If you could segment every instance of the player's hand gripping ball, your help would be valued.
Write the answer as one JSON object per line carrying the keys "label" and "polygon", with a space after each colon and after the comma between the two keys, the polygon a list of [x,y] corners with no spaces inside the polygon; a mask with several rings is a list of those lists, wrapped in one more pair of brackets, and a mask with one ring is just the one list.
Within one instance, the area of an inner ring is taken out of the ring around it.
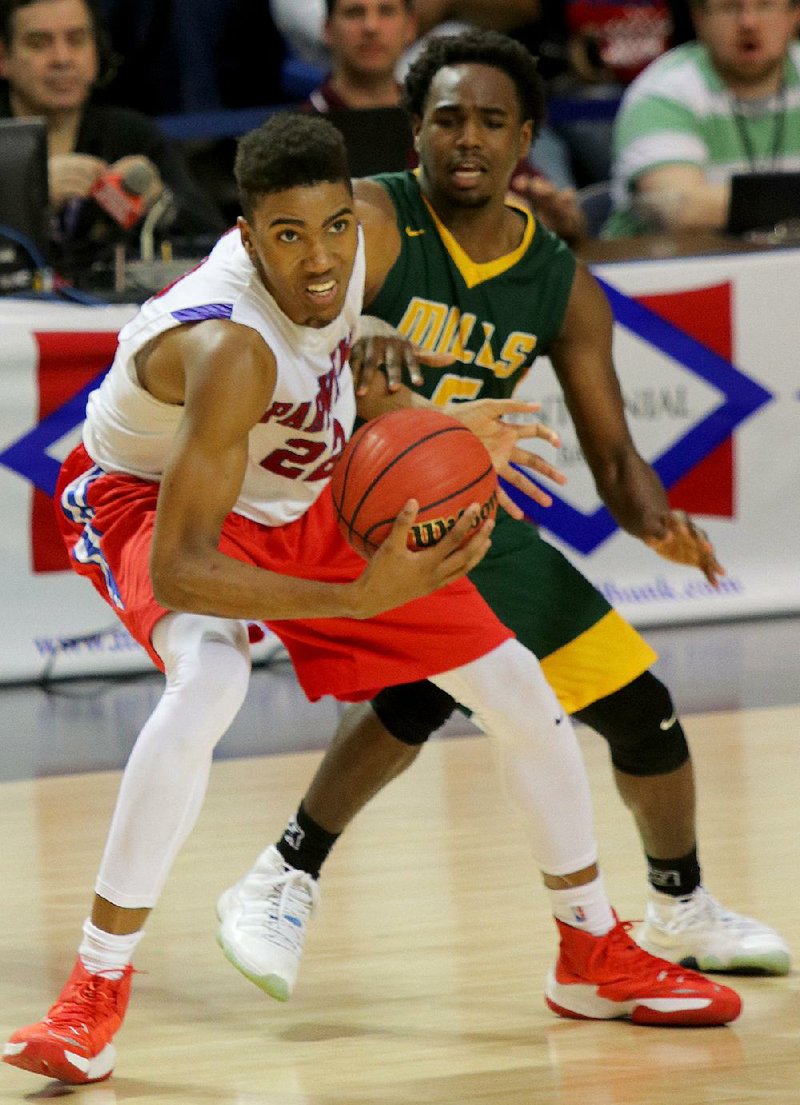
{"label": "player's hand gripping ball", "polygon": [[481,505],[476,530],[497,513],[497,478],[489,454],[480,440],[461,422],[434,409],[405,409],[384,414],[364,424],[350,439],[333,471],[331,489],[339,527],[352,548],[368,559],[388,535],[399,512],[411,497],[421,505],[409,535],[409,547],[416,550],[434,546],[455,524],[458,518],[473,502]]}

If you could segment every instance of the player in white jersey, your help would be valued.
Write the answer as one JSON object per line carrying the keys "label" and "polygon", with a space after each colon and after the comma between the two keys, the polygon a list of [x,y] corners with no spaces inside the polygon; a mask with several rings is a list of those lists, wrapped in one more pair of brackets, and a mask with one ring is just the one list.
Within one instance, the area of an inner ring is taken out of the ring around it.
{"label": "player in white jersey", "polygon": [[[126,769],[74,969],[61,995],[42,1021],[17,1031],[4,1047],[5,1062],[75,1084],[108,1078],[116,1055],[112,1041],[127,1009],[134,951],[175,856],[196,820],[206,789],[213,748],[232,722],[246,693],[250,669],[246,620],[267,621],[284,640],[306,693],[364,701],[383,685],[430,677],[466,706],[498,742],[562,931],[561,959],[548,999],[569,1016],[630,1017],[642,1023],[723,1023],[737,1017],[741,1003],[733,991],[645,954],[632,943],[610,908],[597,867],[589,792],[575,736],[535,660],[496,619],[464,576],[488,549],[490,526],[461,546],[477,514],[475,503],[437,547],[414,554],[405,543],[417,506],[410,501],[386,542],[366,565],[339,536],[328,490],[329,472],[351,427],[355,405],[346,357],[361,300],[364,260],[342,139],[328,122],[310,115],[277,116],[240,142],[236,170],[244,216],[200,269],[148,303],[122,334],[114,368],[89,405],[85,442],[64,462],[59,487],[63,533],[76,571],[88,577],[166,674],[166,691],[138,738]],[[269,847],[246,877],[219,899],[220,939],[225,954],[249,978],[278,997],[281,982],[260,969],[265,933],[275,920],[285,937],[302,926],[314,902],[313,879],[288,868]],[[505,428],[499,466],[520,455],[514,444],[530,427]],[[614,964],[636,964],[635,993]],[[530,405],[498,401],[495,416]],[[600,963],[591,979],[581,969]]]}
{"label": "player in white jersey", "polygon": [[[360,231],[352,275],[340,313],[320,330],[295,323],[280,309],[261,281],[236,230],[225,235],[202,264],[146,303],[132,321],[122,329],[114,362],[101,387],[90,395],[83,439],[89,454],[101,468],[160,480],[182,417],[182,406],[154,402],[138,381],[136,359],[141,349],[160,335],[179,326],[211,320],[227,320],[254,329],[274,354],[276,374],[269,410],[249,432],[248,459],[234,511],[264,525],[279,525],[296,520],[317,497],[352,428],[356,412],[351,373],[347,370],[347,352],[360,315],[364,281],[364,251]],[[301,434],[303,446],[289,444]],[[271,459],[284,454],[284,461]],[[306,473],[298,479],[299,467]]]}

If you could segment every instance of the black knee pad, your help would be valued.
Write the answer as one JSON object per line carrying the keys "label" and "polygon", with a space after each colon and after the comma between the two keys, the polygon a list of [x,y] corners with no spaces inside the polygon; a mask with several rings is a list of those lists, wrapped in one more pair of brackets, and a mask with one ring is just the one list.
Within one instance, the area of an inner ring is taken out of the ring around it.
{"label": "black knee pad", "polygon": [[689,751],[684,732],[676,714],[668,689],[649,670],[618,691],[577,712],[574,716],[601,734],[608,742],[614,767],[623,772],[637,776],[665,774],[681,767],[689,759]]}
{"label": "black knee pad", "polygon": [[386,688],[371,700],[371,705],[382,724],[397,740],[412,746],[422,745],[432,733],[441,727],[455,710],[456,702],[451,696],[429,681],[421,681]]}

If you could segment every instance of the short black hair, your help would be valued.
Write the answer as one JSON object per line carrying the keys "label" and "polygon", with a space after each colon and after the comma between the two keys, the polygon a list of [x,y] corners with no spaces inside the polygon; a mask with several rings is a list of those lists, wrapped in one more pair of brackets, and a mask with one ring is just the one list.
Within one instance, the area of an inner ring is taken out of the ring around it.
{"label": "short black hair", "polygon": [[238,143],[234,169],[242,210],[246,218],[251,219],[256,204],[262,196],[295,187],[311,186],[323,182],[343,182],[352,191],[351,175],[344,141],[340,132],[324,117],[310,113],[286,111],[273,114],[258,128],[243,136]]}
{"label": "short black hair", "polygon": [[[83,0],[91,21],[98,59],[98,77],[95,83],[95,87],[101,87],[109,82],[118,69],[120,60],[113,50],[110,36],[99,7],[99,0]],[[17,11],[40,1],[38,0],[0,0],[0,40],[8,50],[11,46],[13,37],[14,19]]]}
{"label": "short black hair", "polygon": [[499,32],[476,29],[453,36],[432,36],[408,70],[404,83],[404,105],[411,116],[422,118],[431,84],[436,74],[444,67],[466,64],[482,64],[492,66],[505,72],[513,82],[517,92],[522,120],[532,120],[535,136],[545,116],[545,92],[536,60],[522,44]]}

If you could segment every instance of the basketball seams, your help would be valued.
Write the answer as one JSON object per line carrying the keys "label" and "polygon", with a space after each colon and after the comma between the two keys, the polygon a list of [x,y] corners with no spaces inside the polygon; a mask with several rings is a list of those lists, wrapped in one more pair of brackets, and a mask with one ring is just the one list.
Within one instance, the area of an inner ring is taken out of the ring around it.
{"label": "basketball seams", "polygon": [[[353,511],[347,528],[353,531],[359,513],[366,503],[370,495],[385,476],[411,452],[433,439],[446,433],[459,432],[473,433],[466,427],[461,425],[453,426],[448,425],[431,431],[416,439],[394,456],[377,472],[373,476]],[[388,413],[366,425],[376,425],[381,419],[389,416]],[[341,498],[344,503],[344,490]],[[369,533],[375,527],[370,527]]]}
{"label": "basketball seams", "polygon": [[[493,516],[496,505],[497,478],[486,449],[468,427],[434,408],[405,408],[386,413],[364,424],[350,440],[332,477],[332,502],[340,529],[351,545],[368,559],[386,538],[396,520],[397,511],[412,497],[420,503],[418,516],[408,548],[430,547],[443,537],[448,528],[476,496],[481,504],[481,519]],[[469,434],[470,438],[449,445],[442,436],[455,431]],[[427,502],[420,502],[420,488],[426,488],[439,497]],[[375,522],[375,514],[388,515]],[[427,466],[437,457],[432,469]]]}
{"label": "basketball seams", "polygon": [[347,458],[341,484],[339,500],[332,492],[332,500],[338,521],[346,526],[348,531],[348,541],[351,536],[359,536],[354,529],[355,515],[348,523],[344,510],[347,492],[347,483],[350,470],[357,457],[359,451],[364,444],[366,438],[363,434],[358,440],[352,443],[352,447]]}
{"label": "basketball seams", "polygon": [[[455,491],[438,500],[426,503],[420,503],[420,513],[443,506],[454,499],[482,482],[494,470],[490,464],[482,473],[470,482],[460,487]],[[363,534],[359,533],[360,537],[371,544],[370,537],[380,527],[394,522],[394,515],[373,523]]]}

